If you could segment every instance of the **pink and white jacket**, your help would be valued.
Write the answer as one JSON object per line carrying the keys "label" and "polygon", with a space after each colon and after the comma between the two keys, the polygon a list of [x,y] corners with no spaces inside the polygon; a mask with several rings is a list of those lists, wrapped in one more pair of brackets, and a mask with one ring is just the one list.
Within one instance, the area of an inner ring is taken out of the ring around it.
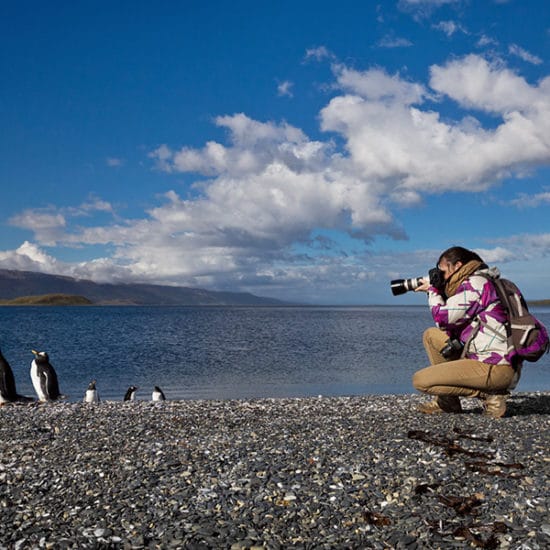
{"label": "pink and white jacket", "polygon": [[437,326],[451,337],[460,339],[463,343],[467,343],[473,331],[478,331],[470,342],[465,354],[466,358],[475,360],[494,365],[501,364],[512,364],[512,359],[515,351],[508,346],[505,322],[507,318],[493,284],[486,278],[476,273],[487,272],[495,276],[500,272],[494,267],[479,270],[465,279],[458,287],[456,293],[445,301],[439,290],[434,287],[430,287],[428,293],[428,301],[433,318]]}

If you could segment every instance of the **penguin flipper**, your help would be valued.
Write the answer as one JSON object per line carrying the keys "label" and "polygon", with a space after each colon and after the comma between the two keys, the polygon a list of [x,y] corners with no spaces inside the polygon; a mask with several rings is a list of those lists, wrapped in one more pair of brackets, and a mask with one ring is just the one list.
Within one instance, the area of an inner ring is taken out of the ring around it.
{"label": "penguin flipper", "polygon": [[39,374],[39,378],[40,388],[42,394],[47,402],[51,399],[48,390],[48,376],[46,371],[40,370],[38,374]]}

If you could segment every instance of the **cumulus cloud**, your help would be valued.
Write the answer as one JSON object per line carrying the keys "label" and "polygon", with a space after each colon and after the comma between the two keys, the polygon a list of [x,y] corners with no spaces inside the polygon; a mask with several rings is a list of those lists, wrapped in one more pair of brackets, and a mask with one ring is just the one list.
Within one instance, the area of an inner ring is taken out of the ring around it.
{"label": "cumulus cloud", "polygon": [[[534,233],[532,234],[521,234],[508,237],[491,239],[491,242],[497,245],[492,249],[482,250],[477,250],[488,263],[503,263],[517,261],[525,261],[544,258],[550,258],[550,233]],[[545,272],[543,277],[547,277]]]}
{"label": "cumulus cloud", "polygon": [[0,251],[0,267],[4,268],[22,270],[35,271],[56,274],[59,269],[59,262],[53,257],[47,254],[36,245],[26,241],[14,251]]}
{"label": "cumulus cloud", "polygon": [[9,224],[20,228],[31,230],[40,241],[47,245],[55,245],[60,238],[63,238],[66,222],[65,216],[59,213],[52,212],[42,209],[32,210],[34,209],[28,209],[12,217],[8,221]]}
{"label": "cumulus cloud", "polygon": [[[550,158],[550,98],[548,93],[550,79],[545,79],[537,86],[530,85],[522,78],[506,68],[492,65],[482,57],[472,55],[438,66],[431,66],[430,90],[419,84],[406,81],[397,75],[391,76],[378,69],[360,72],[345,68],[337,72],[338,82],[347,93],[334,98],[321,112],[322,129],[344,135],[349,156],[346,160],[354,165],[363,181],[375,182],[385,188],[386,193],[407,191],[411,193],[440,192],[446,190],[477,191],[485,189],[525,165],[549,162]],[[455,101],[464,111],[475,110],[501,117],[502,123],[493,129],[486,129],[471,113],[456,122],[442,120],[438,112],[424,106],[435,96],[434,92]]]}
{"label": "cumulus cloud", "polygon": [[114,210],[111,204],[96,197],[90,197],[87,201],[76,207],[68,207],[59,209],[53,206],[35,209],[27,209],[11,217],[8,221],[9,224],[16,227],[32,231],[37,241],[48,246],[54,246],[60,242],[67,242],[71,239],[78,243],[80,236],[69,239],[67,231],[71,223],[71,218],[91,217],[95,212],[104,212],[114,215]]}
{"label": "cumulus cloud", "polygon": [[67,276],[71,276],[76,278],[93,280],[97,282],[118,282],[141,281],[132,271],[120,264],[113,258],[99,258],[89,261],[71,263],[60,261],[53,256],[47,253],[35,243],[25,241],[20,247],[11,251],[0,251],[0,268],[7,269],[12,269]]}

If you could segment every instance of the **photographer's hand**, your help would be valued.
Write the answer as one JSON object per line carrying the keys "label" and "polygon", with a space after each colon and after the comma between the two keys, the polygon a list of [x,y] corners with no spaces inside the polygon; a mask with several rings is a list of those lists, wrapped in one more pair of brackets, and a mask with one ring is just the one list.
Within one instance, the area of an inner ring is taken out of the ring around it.
{"label": "photographer's hand", "polygon": [[422,284],[415,289],[414,288],[414,292],[428,292],[428,291],[430,287],[430,283],[429,279],[423,278],[422,281],[423,281]]}

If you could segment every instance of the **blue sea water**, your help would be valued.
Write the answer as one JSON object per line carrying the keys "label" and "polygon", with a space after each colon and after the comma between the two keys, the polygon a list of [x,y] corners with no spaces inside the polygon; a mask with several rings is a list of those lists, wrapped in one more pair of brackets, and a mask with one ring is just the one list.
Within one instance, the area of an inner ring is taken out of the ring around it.
{"label": "blue sea water", "polygon": [[[58,375],[61,390],[72,401],[80,401],[90,380],[95,379],[102,399],[121,400],[129,384],[139,386],[138,399],[149,399],[154,385],[159,385],[170,399],[229,399],[233,398],[327,396],[412,393],[411,375],[428,364],[421,342],[422,331],[433,324],[427,307],[374,306],[370,307],[28,307],[0,307],[0,346],[14,372],[19,393],[34,396],[29,374],[32,349],[47,351]],[[535,364],[526,364],[517,391],[550,390],[550,354]],[[549,327],[550,323],[550,308],[534,308],[533,312]]]}

